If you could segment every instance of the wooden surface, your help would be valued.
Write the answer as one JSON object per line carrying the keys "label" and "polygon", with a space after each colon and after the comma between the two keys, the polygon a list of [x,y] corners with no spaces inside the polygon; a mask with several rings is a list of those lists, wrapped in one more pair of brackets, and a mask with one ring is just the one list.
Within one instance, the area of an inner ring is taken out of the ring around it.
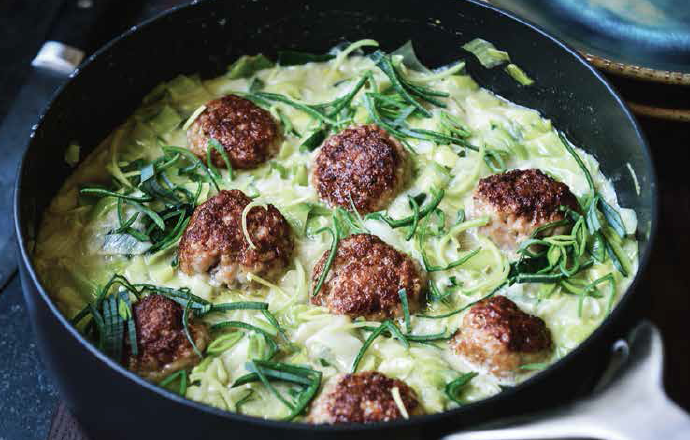
{"label": "wooden surface", "polygon": [[52,420],[50,430],[48,436],[48,440],[86,440],[88,439],[77,422],[67,409],[63,403],[61,403],[56,410]]}
{"label": "wooden surface", "polygon": [[651,261],[642,286],[647,296],[648,310],[646,314],[662,331],[666,351],[665,386],[670,397],[690,412],[690,233],[687,229],[690,225],[690,142],[690,124],[664,122],[650,119],[639,119],[650,142],[659,179],[659,227]]}

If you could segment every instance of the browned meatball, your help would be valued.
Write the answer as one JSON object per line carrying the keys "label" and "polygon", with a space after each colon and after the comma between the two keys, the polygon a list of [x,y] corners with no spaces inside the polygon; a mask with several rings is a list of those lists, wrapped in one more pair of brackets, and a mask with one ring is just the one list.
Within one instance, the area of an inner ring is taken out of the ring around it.
{"label": "browned meatball", "polygon": [[[348,315],[354,318],[362,316],[373,321],[396,316],[402,316],[403,311],[398,291],[406,289],[410,313],[420,310],[423,294],[424,276],[419,267],[410,257],[390,246],[374,235],[366,234],[357,234],[347,237],[339,242],[335,258],[323,284],[317,295],[311,297],[312,304],[326,306],[331,313]],[[326,251],[314,268],[311,286],[315,289],[330,251]]]}
{"label": "browned meatball", "polygon": [[[277,125],[269,112],[260,108],[247,99],[234,95],[228,95],[211,101],[206,104],[206,108],[189,127],[187,134],[189,149],[202,160],[206,160],[209,139],[215,139],[222,145],[233,167],[240,169],[250,169],[255,168],[277,154],[281,144],[281,136]],[[226,167],[221,155],[214,149],[212,153],[212,161],[216,167]]]}
{"label": "browned meatball", "polygon": [[402,381],[390,378],[380,373],[374,371],[351,374],[340,374],[333,377],[325,384],[321,393],[312,404],[307,418],[310,423],[316,424],[365,423],[388,421],[404,417],[394,399],[392,392],[393,388],[397,388],[408,416],[422,415],[424,411],[414,391]]}
{"label": "browned meatball", "polygon": [[242,226],[242,212],[252,200],[239,190],[223,190],[196,208],[179,244],[179,267],[185,274],[209,273],[213,283],[231,285],[238,283],[246,283],[248,272],[273,281],[281,275],[290,262],[293,250],[293,240],[289,224],[280,212],[272,205],[254,207],[250,209],[246,218],[248,234],[254,247],[252,247],[245,237]]}
{"label": "browned meatball", "polygon": [[551,335],[542,318],[523,313],[514,302],[504,296],[494,296],[473,306],[464,317],[461,328],[457,330],[450,342],[452,348],[456,353],[465,357],[468,361],[485,369],[498,377],[505,377],[520,371],[521,365],[543,361],[549,357],[552,345]]}
{"label": "browned meatball", "polygon": [[407,171],[407,155],[401,144],[378,126],[372,124],[351,127],[327,139],[321,148],[313,166],[312,181],[321,198],[332,206],[338,206],[351,210],[353,204],[361,214],[380,210],[386,207],[402,188],[405,182]]}
{"label": "browned meatball", "polygon": [[[488,215],[491,223],[480,228],[480,233],[487,235],[499,246],[507,250],[515,249],[518,243],[526,239],[537,227],[564,219],[564,213],[558,209],[562,204],[573,210],[579,210],[578,201],[565,184],[558,182],[535,168],[525,170],[514,170],[481,178],[474,193],[473,202],[468,213],[474,217]],[[565,233],[564,226],[544,232],[551,234]]]}
{"label": "browned meatball", "polygon": [[[137,356],[133,356],[128,337],[125,337],[125,362],[129,369],[151,380],[158,380],[176,371],[190,367],[202,360],[194,351],[192,346],[185,334],[182,320],[183,314],[183,309],[178,303],[161,295],[151,294],[133,304],[132,311],[136,327],[138,352]],[[190,320],[188,327],[193,340],[198,349],[203,353],[209,341],[209,336],[206,326],[202,323],[195,323]]]}

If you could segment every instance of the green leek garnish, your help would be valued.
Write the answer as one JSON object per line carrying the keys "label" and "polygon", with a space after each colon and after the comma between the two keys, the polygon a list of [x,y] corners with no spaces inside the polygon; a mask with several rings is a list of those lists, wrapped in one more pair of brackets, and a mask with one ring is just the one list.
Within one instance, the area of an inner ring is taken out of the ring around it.
{"label": "green leek garnish", "polygon": [[209,137],[207,148],[207,167],[211,172],[215,179],[220,180],[221,175],[214,165],[212,159],[212,150],[215,150],[221,157],[228,171],[228,180],[231,181],[233,180],[233,169],[224,147],[215,139]]}
{"label": "green leek garnish", "polygon": [[272,359],[278,351],[278,345],[272,338],[272,336],[267,331],[255,326],[239,321],[226,321],[224,322],[216,323],[210,327],[210,331],[217,331],[230,328],[238,328],[255,332],[263,336],[269,348],[269,352],[266,357],[266,361]]}
{"label": "green leek garnish", "polygon": [[312,294],[312,296],[316,296],[319,292],[334,261],[337,251],[338,244],[341,236],[337,213],[332,214],[332,224],[330,228],[321,228],[314,233],[317,234],[328,231],[332,238],[329,254],[321,272],[320,276]]}
{"label": "green leek garnish", "polygon": [[381,323],[379,327],[375,328],[366,340],[354,360],[351,369],[351,373],[355,373],[360,362],[367,350],[377,337],[383,334],[387,330],[406,347],[409,347],[409,343],[406,338],[398,328],[392,321],[387,319]]}
{"label": "green leek garnish", "polygon": [[469,372],[462,375],[447,384],[445,388],[445,392],[448,398],[461,406],[464,402],[460,400],[459,394],[469,383],[472,379],[479,374],[475,372]]}
{"label": "green leek garnish", "polygon": [[186,394],[188,378],[187,370],[181,370],[176,372],[169,375],[162,380],[158,384],[159,386],[165,388],[167,387],[175,381],[178,380],[180,381],[179,388],[177,392],[179,395],[184,397]]}
{"label": "green leek garnish", "polygon": [[[237,379],[233,386],[236,387],[248,383],[260,381],[274,396],[290,410],[289,415],[283,419],[286,421],[292,420],[303,412],[317,393],[321,383],[322,375],[320,371],[285,363],[254,360],[246,364],[246,368],[250,373]],[[295,384],[303,388],[294,395],[294,403],[285,398],[271,383],[270,379],[291,383]]]}

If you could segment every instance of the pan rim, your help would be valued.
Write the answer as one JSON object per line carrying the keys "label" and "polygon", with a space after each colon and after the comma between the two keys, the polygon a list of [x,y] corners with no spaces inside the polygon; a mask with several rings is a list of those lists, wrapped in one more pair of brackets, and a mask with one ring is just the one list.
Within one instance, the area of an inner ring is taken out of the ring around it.
{"label": "pan rim", "polygon": [[[21,226],[22,222],[20,203],[22,196],[22,176],[28,153],[32,146],[35,133],[41,126],[54,101],[72,81],[78,78],[83,68],[96,61],[112,47],[136,32],[180,11],[197,7],[220,0],[198,0],[188,4],[176,6],[146,20],[113,39],[85,60],[82,65],[71,74],[68,81],[58,89],[44,108],[32,129],[28,143],[19,165],[16,179],[13,204],[14,224],[19,250],[20,263],[26,271],[38,294],[62,326],[81,345],[109,368],[126,377],[137,385],[176,403],[232,421],[246,423],[260,427],[268,427],[296,432],[303,431],[329,433],[348,433],[424,426],[436,423],[443,419],[462,420],[459,416],[481,406],[489,406],[499,400],[509,398],[538,382],[556,374],[589,347],[601,339],[613,322],[617,321],[631,300],[631,296],[635,292],[648,265],[658,226],[658,196],[657,177],[648,143],[630,109],[606,78],[599,72],[577,51],[534,24],[509,12],[480,0],[463,0],[472,5],[490,10],[497,14],[526,26],[541,36],[548,39],[566,53],[576,58],[606,89],[619,105],[638,137],[642,150],[644,162],[649,166],[649,178],[652,203],[648,244],[638,260],[638,270],[622,298],[607,318],[583,341],[575,348],[546,369],[534,375],[516,386],[484,399],[446,411],[406,419],[365,424],[357,423],[342,425],[314,425],[265,419],[258,417],[238,414],[185,398],[149,382],[110,359],[79,332],[57,308],[37,274],[26,246],[26,238]],[[459,428],[463,430],[470,428],[470,424]]]}

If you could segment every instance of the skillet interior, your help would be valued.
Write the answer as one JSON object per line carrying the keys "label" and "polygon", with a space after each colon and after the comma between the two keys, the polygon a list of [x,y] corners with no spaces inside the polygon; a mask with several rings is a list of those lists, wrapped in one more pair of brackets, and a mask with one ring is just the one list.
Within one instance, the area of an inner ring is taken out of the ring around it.
{"label": "skillet interior", "polygon": [[[135,109],[143,95],[160,82],[181,73],[200,73],[206,77],[220,74],[237,56],[262,52],[270,56],[285,48],[322,52],[342,41],[374,37],[388,50],[412,39],[423,62],[432,66],[445,64],[461,56],[460,45],[473,37],[483,37],[503,49],[537,82],[532,88],[521,88],[499,68],[486,71],[471,57],[467,57],[469,73],[482,85],[514,102],[539,110],[580,146],[593,152],[615,185],[621,205],[635,209],[639,217],[640,269],[644,269],[653,230],[655,211],[655,180],[648,151],[632,118],[604,80],[577,56],[537,31],[484,5],[454,0],[419,3],[413,0],[376,2],[355,0],[346,4],[312,0],[297,2],[266,1],[248,2],[209,0],[168,13],[117,40],[99,53],[58,94],[35,131],[19,177],[17,197],[17,221],[24,257],[23,278],[26,296],[43,356],[70,406],[96,438],[182,437],[203,438],[214,433],[257,434],[271,437],[333,433],[379,436],[375,429],[392,430],[404,437],[426,436],[545,406],[571,396],[587,383],[582,371],[596,371],[607,343],[616,335],[614,327],[624,326],[624,313],[631,295],[627,295],[612,316],[582,346],[552,368],[520,386],[485,401],[445,413],[379,426],[336,428],[318,428],[261,421],[230,414],[177,398],[148,384],[112,364],[68,327],[49,301],[28,262],[26,251],[42,212],[70,172],[62,157],[69,141],[77,140],[88,152]],[[636,172],[641,192],[638,197],[626,161]]]}

